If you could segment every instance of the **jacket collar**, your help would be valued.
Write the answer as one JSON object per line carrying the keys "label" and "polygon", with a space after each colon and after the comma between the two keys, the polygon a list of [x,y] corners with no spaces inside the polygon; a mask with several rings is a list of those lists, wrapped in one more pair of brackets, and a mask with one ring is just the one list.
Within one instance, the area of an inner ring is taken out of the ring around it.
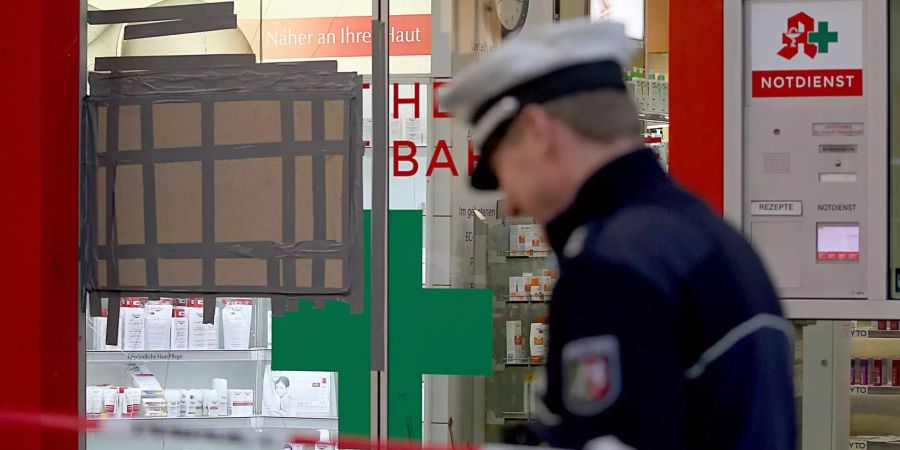
{"label": "jacket collar", "polygon": [[648,149],[641,149],[622,156],[603,166],[583,184],[572,204],[564,211],[547,225],[548,236],[552,247],[556,254],[561,255],[568,239],[574,230],[596,218],[610,215],[629,202],[637,199],[659,184],[668,182],[668,178],[660,166],[654,153]]}

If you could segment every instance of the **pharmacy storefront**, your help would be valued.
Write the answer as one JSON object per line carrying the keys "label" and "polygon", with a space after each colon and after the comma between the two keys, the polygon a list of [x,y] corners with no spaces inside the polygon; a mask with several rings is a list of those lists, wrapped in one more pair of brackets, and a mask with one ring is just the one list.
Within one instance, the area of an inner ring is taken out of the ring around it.
{"label": "pharmacy storefront", "polygon": [[[13,327],[33,347],[10,349],[10,357],[22,358],[25,377],[46,388],[37,399],[23,397],[3,406],[35,405],[34,409],[82,417],[81,430],[54,441],[53,448],[191,448],[328,449],[337,441],[366,442],[372,436],[452,446],[464,442],[500,442],[505,430],[535,418],[534,388],[546,355],[546,316],[558,270],[540,227],[529,217],[505,217],[502,196],[471,191],[468,178],[479,158],[468,129],[442,109],[438,100],[460,70],[485,57],[509,39],[536,26],[575,17],[622,21],[639,50],[623,74],[641,116],[643,138],[664,167],[721,211],[722,201],[721,135],[714,124],[722,118],[716,106],[699,111],[693,98],[722,99],[718,73],[687,70],[717,44],[695,35],[706,19],[690,12],[697,2],[659,1],[339,1],[236,0],[232,2],[91,0],[51,17],[33,10],[35,23],[51,34],[28,55],[49,55],[40,67],[55,78],[35,73],[14,74],[28,96],[10,98],[25,105],[39,91],[43,107],[14,116],[20,147],[38,146],[34,152],[20,152],[3,185],[27,217],[4,234],[23,236],[8,248],[28,257],[4,273],[4,283],[40,286],[39,298]],[[669,151],[669,111],[681,136],[680,153]],[[41,446],[41,436],[23,431],[23,449]]]}

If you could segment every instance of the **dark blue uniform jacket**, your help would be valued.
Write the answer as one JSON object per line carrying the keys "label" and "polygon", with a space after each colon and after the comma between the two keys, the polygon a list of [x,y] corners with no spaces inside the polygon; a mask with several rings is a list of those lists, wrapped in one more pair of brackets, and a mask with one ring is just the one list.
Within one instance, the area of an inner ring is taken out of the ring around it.
{"label": "dark blue uniform jacket", "polygon": [[651,150],[640,150],[613,161],[587,180],[573,204],[547,227],[550,241],[560,261],[560,277],[551,301],[546,386],[537,431],[552,447],[581,448],[593,438],[609,435],[638,450],[794,450],[796,429],[792,383],[792,326],[782,316],[776,293],[757,255],[740,234],[729,227],[700,201],[674,184],[660,168]]}

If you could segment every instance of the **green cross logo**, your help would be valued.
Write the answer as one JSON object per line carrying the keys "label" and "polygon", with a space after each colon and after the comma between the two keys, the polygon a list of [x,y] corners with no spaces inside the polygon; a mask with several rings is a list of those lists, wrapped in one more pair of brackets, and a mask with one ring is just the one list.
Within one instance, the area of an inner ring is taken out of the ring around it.
{"label": "green cross logo", "polygon": [[826,21],[818,21],[818,30],[814,32],[809,33],[808,38],[809,42],[817,45],[819,53],[829,53],[829,44],[838,42],[838,33],[829,30],[829,23]]}

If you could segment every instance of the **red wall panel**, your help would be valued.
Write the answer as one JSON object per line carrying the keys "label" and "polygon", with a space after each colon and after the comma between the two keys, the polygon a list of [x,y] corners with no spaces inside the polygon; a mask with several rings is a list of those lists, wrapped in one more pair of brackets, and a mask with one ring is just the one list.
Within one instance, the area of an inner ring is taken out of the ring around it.
{"label": "red wall panel", "polygon": [[[79,1],[24,1],[8,11],[10,15],[0,30],[0,48],[4,61],[0,75],[3,101],[0,110],[0,132],[3,158],[0,162],[0,204],[4,208],[0,225],[0,287],[2,308],[9,311],[0,328],[0,350],[5,366],[0,372],[0,385],[5,386],[0,399],[1,411],[78,413],[77,253]],[[0,422],[0,446],[13,445],[18,449],[76,449],[78,440],[75,433],[48,433]]]}
{"label": "red wall panel", "polygon": [[723,204],[723,0],[669,0],[669,8],[670,129],[670,171],[680,183],[701,197],[715,210],[721,214]]}

